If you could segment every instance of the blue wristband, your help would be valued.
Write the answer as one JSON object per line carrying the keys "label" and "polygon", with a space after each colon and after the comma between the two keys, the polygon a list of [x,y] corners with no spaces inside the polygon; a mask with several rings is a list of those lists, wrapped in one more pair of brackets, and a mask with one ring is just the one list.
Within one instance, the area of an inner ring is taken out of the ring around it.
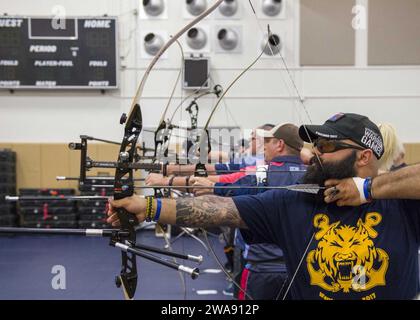
{"label": "blue wristband", "polygon": [[153,220],[154,222],[158,222],[158,219],[159,221],[162,205],[162,199],[158,198],[157,201],[157,207],[155,216]]}
{"label": "blue wristband", "polygon": [[365,179],[363,187],[364,195],[367,201],[370,201],[371,199],[371,194],[370,190],[371,182],[371,178],[369,177]]}

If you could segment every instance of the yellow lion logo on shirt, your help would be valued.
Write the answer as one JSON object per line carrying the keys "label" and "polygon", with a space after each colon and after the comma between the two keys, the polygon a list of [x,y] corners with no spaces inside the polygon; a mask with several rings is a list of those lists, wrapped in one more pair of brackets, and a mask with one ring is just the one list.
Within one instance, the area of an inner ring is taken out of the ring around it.
{"label": "yellow lion logo on shirt", "polygon": [[345,225],[340,225],[341,221],[330,224],[328,216],[324,214],[319,214],[314,217],[314,226],[319,230],[315,235],[315,239],[319,241],[317,248],[309,252],[307,259],[307,265],[311,280],[311,285],[316,285],[331,292],[338,292],[342,290],[347,294],[351,289],[358,292],[370,290],[374,287],[386,285],[385,276],[388,268],[389,260],[388,254],[382,249],[376,248],[372,239],[376,238],[378,234],[373,227],[377,225],[381,222],[382,218],[379,213],[374,212],[366,215],[365,221],[359,219],[356,227]]}

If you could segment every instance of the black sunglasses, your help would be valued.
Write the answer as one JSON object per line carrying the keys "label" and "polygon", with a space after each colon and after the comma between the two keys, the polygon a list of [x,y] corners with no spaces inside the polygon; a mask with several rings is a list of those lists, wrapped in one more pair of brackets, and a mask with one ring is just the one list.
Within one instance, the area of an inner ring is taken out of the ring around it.
{"label": "black sunglasses", "polygon": [[314,147],[315,147],[322,153],[330,153],[338,151],[343,149],[347,149],[366,150],[363,147],[350,144],[347,143],[324,139],[318,139],[314,141]]}

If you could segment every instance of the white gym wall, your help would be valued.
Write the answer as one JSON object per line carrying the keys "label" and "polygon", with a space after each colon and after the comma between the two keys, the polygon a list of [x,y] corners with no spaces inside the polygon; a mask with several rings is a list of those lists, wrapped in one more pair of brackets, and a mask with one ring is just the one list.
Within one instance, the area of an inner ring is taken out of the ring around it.
{"label": "white gym wall", "polygon": [[[77,139],[80,134],[86,134],[107,139],[120,139],[122,134],[119,118],[122,112],[128,111],[137,86],[150,60],[141,58],[142,30],[153,30],[174,33],[189,21],[184,16],[184,0],[167,0],[167,19],[140,19],[141,1],[131,0],[48,0],[38,1],[16,0],[0,0],[0,14],[51,16],[55,6],[63,6],[68,16],[117,16],[119,20],[120,89],[105,92],[83,90],[55,91],[16,90],[13,94],[6,90],[0,90],[0,142],[69,142]],[[356,67],[299,67],[299,0],[287,0],[283,19],[259,19],[264,29],[268,21],[273,32],[283,36],[285,58],[314,123],[320,123],[336,112],[352,112],[365,114],[378,123],[387,122],[394,124],[404,142],[420,142],[420,131],[418,127],[420,115],[420,66],[367,67],[367,41],[364,31],[358,32],[356,38]],[[296,99],[296,95],[280,59],[263,58],[238,81],[226,98],[226,105],[222,105],[211,123],[215,126],[234,126],[235,122],[244,128],[251,128],[264,123],[293,122],[297,124],[309,123],[306,113]],[[225,88],[235,77],[259,55],[262,35],[247,0],[241,0],[241,18],[237,20],[220,20],[214,15],[200,23],[212,32],[216,26],[241,26],[243,33],[242,53],[231,54],[215,53],[214,42],[216,35],[210,32],[211,50],[209,54],[211,61],[211,78]],[[168,52],[167,58],[157,64],[146,86],[141,104],[145,127],[156,127],[169,97],[181,64],[181,53],[175,44]],[[199,100],[200,111],[199,125],[205,121],[216,100],[211,97]],[[172,111],[183,96],[188,95],[178,86],[172,106]],[[188,115],[184,113],[175,119],[188,121]],[[252,0],[257,7],[260,0]],[[356,1],[366,5],[367,0]],[[226,109],[233,114],[234,121]]]}

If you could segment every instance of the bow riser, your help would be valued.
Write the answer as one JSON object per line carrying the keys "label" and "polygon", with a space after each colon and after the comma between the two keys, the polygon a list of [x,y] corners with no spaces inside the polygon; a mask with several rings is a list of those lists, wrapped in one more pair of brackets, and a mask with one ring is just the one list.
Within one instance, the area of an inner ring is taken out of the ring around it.
{"label": "bow riser", "polygon": [[[122,140],[118,158],[118,164],[129,164],[133,163],[136,155],[137,148],[137,142],[142,130],[142,116],[140,107],[137,103],[132,111],[127,121],[124,114],[119,122],[123,125],[126,121],[123,142]],[[136,289],[138,276],[137,277],[136,255],[128,252],[122,251],[122,268],[120,274],[115,281],[118,288],[122,285],[126,298],[133,299]],[[120,208],[116,210],[117,214],[120,221],[122,231],[128,232],[128,236],[116,236],[111,238],[111,245],[115,246],[116,242],[131,246],[135,246],[136,242],[136,234],[135,227],[138,223],[137,217],[124,209]],[[134,178],[133,169],[118,167],[115,174],[114,197],[117,200],[132,196],[134,193]]]}

